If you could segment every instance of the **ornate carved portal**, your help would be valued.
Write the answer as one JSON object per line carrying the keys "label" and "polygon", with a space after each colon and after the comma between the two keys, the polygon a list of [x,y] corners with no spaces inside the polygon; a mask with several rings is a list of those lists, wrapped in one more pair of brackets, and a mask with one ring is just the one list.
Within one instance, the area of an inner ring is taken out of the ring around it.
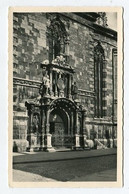
{"label": "ornate carved portal", "polygon": [[84,123],[85,118],[84,114],[85,110],[80,106],[78,98],[78,88],[76,84],[73,79],[73,75],[75,72],[73,68],[69,65],[66,59],[63,55],[60,55],[55,58],[50,65],[48,60],[45,60],[43,64],[41,64],[43,79],[42,77],[42,82],[40,86],[39,93],[39,97],[33,101],[26,102],[26,106],[28,110],[29,121],[28,124],[28,136],[29,146],[28,150],[31,151],[36,149],[39,150],[53,151],[59,147],[64,147],[77,149],[84,148],[84,144],[85,132],[85,121]]}
{"label": "ornate carved portal", "polygon": [[28,124],[28,136],[29,146],[28,150],[32,151],[36,149],[41,150],[54,151],[54,148],[63,147],[79,149],[81,147],[83,148],[84,143],[83,139],[85,135],[85,124],[84,120],[85,120],[84,114],[85,110],[79,104],[77,97],[77,88],[76,84],[72,81],[73,77],[74,69],[64,64],[63,65],[56,63],[58,64],[41,64],[43,71],[43,77],[41,85],[39,91],[40,96],[36,100],[32,101],[26,102],[26,106],[28,110],[29,121]]}
{"label": "ornate carved portal", "polygon": [[[84,134],[83,122],[84,116],[84,112],[72,101],[68,99],[64,98],[59,98],[51,101],[50,103],[48,100],[46,104],[37,105],[30,102],[26,102],[26,106],[28,110],[29,119],[28,134],[29,147],[28,149],[29,151],[38,150],[42,150],[53,151],[53,147],[55,148],[62,147],[73,148],[71,147],[78,148],[83,147],[82,138]],[[81,141],[81,146],[80,144]]]}

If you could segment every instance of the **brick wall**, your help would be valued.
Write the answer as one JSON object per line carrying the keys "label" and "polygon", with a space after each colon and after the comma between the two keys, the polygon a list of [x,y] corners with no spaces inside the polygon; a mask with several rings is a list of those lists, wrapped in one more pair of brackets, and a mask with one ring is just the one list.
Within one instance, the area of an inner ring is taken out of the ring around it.
{"label": "brick wall", "polygon": [[[70,57],[70,65],[75,68],[76,74],[75,72],[74,78],[76,81],[79,89],[82,89],[91,92],[87,95],[85,91],[84,93],[86,94],[78,96],[87,109],[87,118],[91,118],[93,121],[94,115],[94,67],[94,48],[98,40],[100,40],[104,49],[105,54],[106,66],[106,79],[105,77],[106,86],[105,91],[106,115],[111,121],[112,111],[112,102],[113,98],[112,95],[112,89],[113,84],[112,79],[112,49],[116,47],[116,41],[112,39],[102,35],[95,33],[93,29],[84,25],[82,25],[78,22],[69,19],[70,23],[69,33],[70,35]],[[13,20],[13,36],[14,50],[13,54],[14,70],[14,76],[26,79],[41,81],[42,77],[41,69],[40,64],[43,60],[48,59],[48,42],[46,39],[46,27],[47,19],[45,13],[15,13]],[[38,96],[38,88],[34,88],[22,86],[15,86],[14,99],[14,111],[21,111],[23,106],[26,99],[34,98]],[[87,125],[87,130],[89,127],[89,130],[93,128],[93,125]],[[14,117],[14,123],[17,123]]]}

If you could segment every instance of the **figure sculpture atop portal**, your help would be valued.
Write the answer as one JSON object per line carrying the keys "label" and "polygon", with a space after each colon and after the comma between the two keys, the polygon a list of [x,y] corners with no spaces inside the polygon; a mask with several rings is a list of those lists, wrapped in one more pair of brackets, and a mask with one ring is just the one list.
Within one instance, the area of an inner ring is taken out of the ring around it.
{"label": "figure sculpture atop portal", "polygon": [[47,72],[46,74],[43,78],[43,80],[45,88],[45,93],[46,95],[50,95],[50,80],[48,74],[47,76]]}
{"label": "figure sculpture atop portal", "polygon": [[50,88],[50,80],[48,75],[47,72],[46,73],[43,77],[42,83],[40,87],[39,93],[40,93],[43,98],[43,96],[47,96],[51,95]]}

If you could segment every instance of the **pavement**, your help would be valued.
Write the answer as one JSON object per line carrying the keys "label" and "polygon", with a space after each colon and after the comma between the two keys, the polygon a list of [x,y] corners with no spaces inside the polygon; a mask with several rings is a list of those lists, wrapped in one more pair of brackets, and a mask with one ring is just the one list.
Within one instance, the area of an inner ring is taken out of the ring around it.
{"label": "pavement", "polygon": [[114,181],[116,180],[117,156],[117,151],[116,147],[111,149],[93,150],[87,151],[73,151],[51,152],[53,153],[45,152],[35,152],[17,153],[13,153],[13,180],[16,182],[49,182],[62,181],[64,182],[71,181]]}
{"label": "pavement", "polygon": [[13,169],[13,181],[16,182],[55,182],[56,180],[50,178],[44,177],[40,175],[34,174],[29,172],[25,172],[20,170]]}
{"label": "pavement", "polygon": [[[94,173],[79,177],[77,176],[69,181],[72,181],[70,182],[83,181],[114,181],[116,178],[116,169],[111,169],[109,170],[102,171],[100,172]],[[19,170],[14,169],[13,172],[13,181],[16,182],[55,182],[59,181],[51,178],[49,178],[39,175],[28,172],[26,172]]]}
{"label": "pavement", "polygon": [[63,152],[65,151],[55,152],[33,152],[17,153],[13,153],[13,164],[19,164],[32,163],[41,162],[58,161],[73,160],[77,159],[88,158],[98,157],[112,155],[116,155],[117,153],[117,149],[115,148],[111,148],[109,149],[93,150],[75,151],[69,151]]}
{"label": "pavement", "polygon": [[79,182],[83,181],[81,182],[86,181],[98,181],[96,182],[100,181],[104,182],[105,181],[115,181],[116,179],[116,169],[112,169],[108,170],[105,170],[103,171],[90,174],[80,177],[74,177],[76,178],[69,180],[73,182],[76,181],[81,181]]}

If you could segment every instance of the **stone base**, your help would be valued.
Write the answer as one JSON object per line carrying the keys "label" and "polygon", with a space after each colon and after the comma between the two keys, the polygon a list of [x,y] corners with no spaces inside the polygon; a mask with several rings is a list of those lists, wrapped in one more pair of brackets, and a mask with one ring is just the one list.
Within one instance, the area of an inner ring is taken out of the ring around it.
{"label": "stone base", "polygon": [[87,136],[85,135],[83,135],[82,144],[83,149],[86,150],[90,150],[89,144],[87,142]]}
{"label": "stone base", "polygon": [[28,147],[29,142],[27,140],[15,139],[13,141],[13,152],[26,152],[27,147]]}
{"label": "stone base", "polygon": [[48,147],[50,148],[44,148],[44,151],[49,152],[56,152],[56,150],[52,147]]}
{"label": "stone base", "polygon": [[80,136],[77,134],[75,134],[75,146],[73,147],[80,148]]}
{"label": "stone base", "polygon": [[117,139],[114,139],[114,148],[117,148]]}
{"label": "stone base", "polygon": [[103,139],[103,143],[106,148],[107,146],[107,139]]}
{"label": "stone base", "polygon": [[92,150],[88,147],[84,147],[83,150]]}
{"label": "stone base", "polygon": [[109,139],[110,148],[113,148],[113,139]]}
{"label": "stone base", "polygon": [[47,134],[43,137],[45,137],[45,147],[48,148],[52,148],[51,139],[52,135],[51,134]]}
{"label": "stone base", "polygon": [[73,149],[73,150],[80,151],[84,149],[82,147],[78,147],[74,146]]}
{"label": "stone base", "polygon": [[32,148],[28,147],[27,150],[29,152],[36,152],[40,151],[40,147],[33,147],[35,146],[31,147]]}
{"label": "stone base", "polygon": [[34,152],[34,148],[29,148],[28,146],[27,151],[28,152]]}
{"label": "stone base", "polygon": [[40,151],[44,151],[44,147],[40,147],[39,150]]}
{"label": "stone base", "polygon": [[87,147],[90,149],[94,148],[94,144],[93,140],[87,139],[86,142]]}

